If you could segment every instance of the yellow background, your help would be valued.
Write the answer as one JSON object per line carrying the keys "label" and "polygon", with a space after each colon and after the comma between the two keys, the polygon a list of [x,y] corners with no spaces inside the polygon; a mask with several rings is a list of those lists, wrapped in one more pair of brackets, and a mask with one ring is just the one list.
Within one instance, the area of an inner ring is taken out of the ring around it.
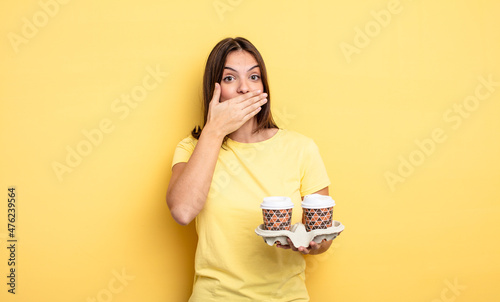
{"label": "yellow background", "polygon": [[[172,220],[164,199],[170,175],[170,164],[175,146],[201,119],[201,78],[206,57],[213,46],[224,37],[246,36],[263,54],[269,72],[273,110],[280,126],[311,136],[319,146],[332,181],[331,194],[337,203],[334,216],[347,227],[327,254],[308,257],[307,283],[312,301],[500,301],[500,258],[499,228],[500,205],[500,85],[500,6],[497,1],[265,1],[261,0],[181,1],[60,1],[1,1],[0,12],[0,191],[3,196],[0,208],[0,300],[5,301],[88,301],[99,296],[98,301],[186,301],[190,294],[196,238],[193,224],[183,228]],[[15,185],[17,193],[17,295],[7,294],[7,187]],[[86,145],[82,131],[96,129],[104,118],[113,128],[59,181],[52,163],[66,164],[67,148]],[[148,66],[169,74],[125,117],[111,108],[115,100],[143,85]],[[436,128],[445,137],[422,157],[415,140],[428,142]],[[37,32],[22,42],[12,42],[13,36],[23,37],[23,28],[36,17]],[[452,110],[467,99],[476,107],[460,115]],[[386,174],[397,175],[400,168],[406,176],[390,186]],[[41,3],[52,3],[52,15],[45,19]],[[481,86],[480,77],[493,79],[497,86]],[[413,155],[413,170],[399,167]],[[350,55],[342,50],[347,44],[358,49]],[[471,101],[478,88],[482,99],[477,104]],[[116,275],[125,272],[129,279],[121,284]]]}

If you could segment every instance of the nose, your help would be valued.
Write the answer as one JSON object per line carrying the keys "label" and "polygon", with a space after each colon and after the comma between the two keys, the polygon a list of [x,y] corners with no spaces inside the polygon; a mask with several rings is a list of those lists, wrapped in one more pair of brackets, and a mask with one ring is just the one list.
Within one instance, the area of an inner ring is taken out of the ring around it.
{"label": "nose", "polygon": [[246,80],[241,80],[239,84],[238,91],[238,93],[243,94],[244,94],[250,91],[249,85],[248,84]]}

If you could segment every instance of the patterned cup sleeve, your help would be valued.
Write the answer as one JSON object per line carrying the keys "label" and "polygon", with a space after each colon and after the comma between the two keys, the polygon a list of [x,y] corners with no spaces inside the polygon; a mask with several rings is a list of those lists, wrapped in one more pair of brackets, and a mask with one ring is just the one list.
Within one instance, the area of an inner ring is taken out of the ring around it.
{"label": "patterned cup sleeve", "polygon": [[265,229],[270,230],[288,230],[290,229],[292,214],[292,209],[262,209],[264,224]]}
{"label": "patterned cup sleeve", "polygon": [[307,231],[311,231],[317,229],[324,229],[332,227],[333,206],[329,208],[311,209],[303,208],[303,220]]}

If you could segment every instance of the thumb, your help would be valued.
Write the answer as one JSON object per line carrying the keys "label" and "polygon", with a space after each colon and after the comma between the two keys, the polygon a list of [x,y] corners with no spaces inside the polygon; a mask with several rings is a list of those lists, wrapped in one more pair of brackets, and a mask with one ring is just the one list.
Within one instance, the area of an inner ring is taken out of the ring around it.
{"label": "thumb", "polygon": [[215,86],[213,96],[211,102],[218,103],[219,103],[221,92],[221,88],[219,83],[215,83]]}

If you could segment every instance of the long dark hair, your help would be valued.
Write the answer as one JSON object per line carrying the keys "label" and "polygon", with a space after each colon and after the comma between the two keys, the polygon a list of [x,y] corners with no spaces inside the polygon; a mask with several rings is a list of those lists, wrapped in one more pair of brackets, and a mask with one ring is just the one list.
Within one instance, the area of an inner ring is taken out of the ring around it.
{"label": "long dark hair", "polygon": [[[261,110],[256,114],[257,122],[257,127],[256,132],[266,128],[278,128],[272,117],[270,102],[270,94],[267,73],[264,61],[260,53],[252,43],[246,39],[241,37],[227,38],[220,41],[212,50],[207,60],[203,78],[203,97],[204,115],[203,128],[207,121],[209,105],[213,95],[216,82],[220,84],[222,77],[227,56],[231,51],[243,50],[253,55],[257,62],[261,72],[261,80],[263,84],[263,92],[267,93],[267,103],[263,105]],[[198,125],[190,132],[194,138],[199,139],[202,130]],[[227,137],[223,140],[226,141]]]}

